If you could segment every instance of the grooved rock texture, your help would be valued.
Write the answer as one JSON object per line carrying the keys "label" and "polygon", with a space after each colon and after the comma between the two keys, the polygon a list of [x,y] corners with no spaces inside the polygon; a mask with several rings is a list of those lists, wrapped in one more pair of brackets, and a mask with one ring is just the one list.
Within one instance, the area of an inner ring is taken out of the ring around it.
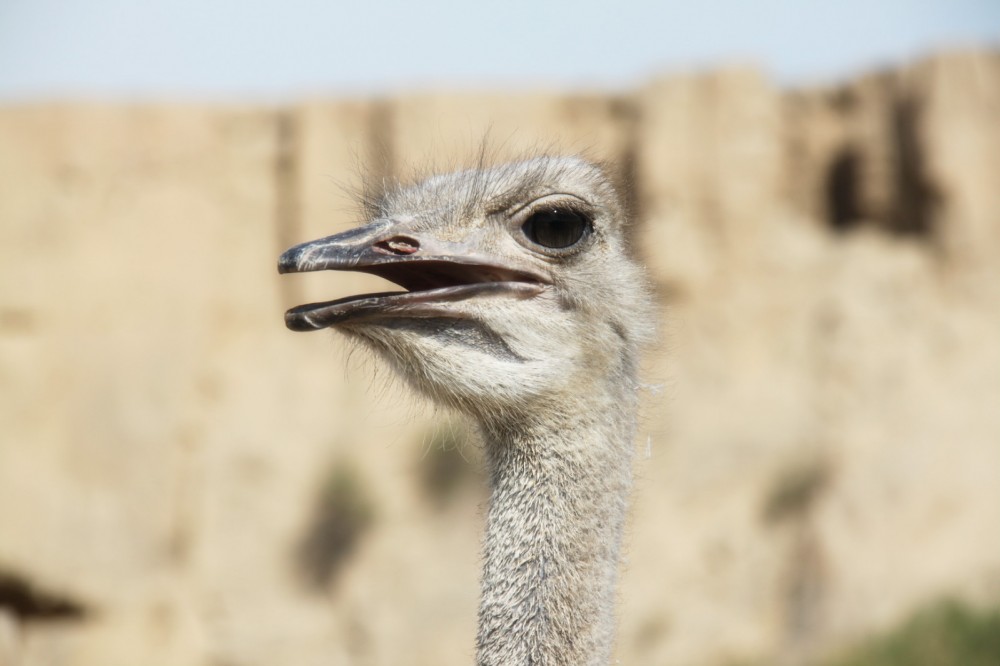
{"label": "grooved rock texture", "polygon": [[[629,95],[421,94],[370,101],[309,100],[283,109],[55,104],[0,109],[0,666],[261,666],[273,664],[468,664],[472,660],[484,483],[474,442],[452,450],[457,437],[376,366],[331,335],[287,333],[281,315],[288,305],[384,288],[378,278],[345,274],[276,276],[275,258],[286,246],[349,228],[361,215],[349,192],[370,181],[474,162],[486,136],[487,154],[516,155],[540,148],[607,159],[636,214],[633,239],[662,297],[664,343],[650,355],[634,509],[623,568],[618,655],[622,663],[708,666],[742,660],[799,664],[896,621],[920,604],[949,593],[988,603],[1000,595],[1000,54],[973,52],[942,55],[828,89],[783,91],[752,69],[660,78]],[[444,495],[429,494],[430,467],[469,478]]]}

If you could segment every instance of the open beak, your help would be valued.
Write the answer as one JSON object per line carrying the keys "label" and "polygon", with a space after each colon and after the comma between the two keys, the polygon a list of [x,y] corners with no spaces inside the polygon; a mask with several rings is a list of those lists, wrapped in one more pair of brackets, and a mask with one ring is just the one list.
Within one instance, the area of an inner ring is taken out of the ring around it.
{"label": "open beak", "polygon": [[459,316],[445,304],[487,294],[508,294],[523,298],[539,294],[549,282],[544,277],[531,271],[502,265],[499,260],[476,252],[469,241],[443,242],[425,233],[408,233],[396,221],[380,219],[366,225],[338,234],[292,247],[281,255],[278,262],[279,274],[328,270],[357,271],[374,274],[401,286],[405,291],[365,294],[319,303],[298,306],[285,312],[285,322],[289,329],[296,331],[316,330],[361,319],[410,317]]}

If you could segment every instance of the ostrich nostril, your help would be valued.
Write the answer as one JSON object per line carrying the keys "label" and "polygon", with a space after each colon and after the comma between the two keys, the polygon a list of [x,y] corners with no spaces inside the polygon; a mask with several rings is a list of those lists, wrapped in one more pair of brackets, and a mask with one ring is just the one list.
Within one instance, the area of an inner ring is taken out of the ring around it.
{"label": "ostrich nostril", "polygon": [[373,246],[375,250],[385,254],[404,255],[412,254],[418,251],[420,246],[418,241],[413,238],[402,236],[396,236],[389,239],[377,242]]}

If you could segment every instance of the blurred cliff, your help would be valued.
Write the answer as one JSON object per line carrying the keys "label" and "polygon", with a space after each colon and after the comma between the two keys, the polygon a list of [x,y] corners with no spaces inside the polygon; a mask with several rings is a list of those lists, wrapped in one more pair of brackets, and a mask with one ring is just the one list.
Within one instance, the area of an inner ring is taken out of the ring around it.
{"label": "blurred cliff", "polygon": [[468,664],[472,658],[483,491],[475,445],[444,414],[430,414],[329,334],[293,335],[282,326],[284,307],[368,289],[377,279],[343,274],[277,277],[274,259],[287,245],[338,231],[360,220],[339,184],[460,165],[487,135],[499,154],[542,148],[585,153],[611,162],[635,212],[634,245],[651,270],[664,306],[662,346],[651,357],[635,506],[623,576],[618,658],[625,664],[811,663],[948,595],[975,606],[1000,603],[1000,53],[972,52],[938,56],[828,89],[781,91],[752,69],[666,77],[623,96],[534,94],[413,95],[366,101],[314,100],[283,108],[62,104],[0,107],[0,664],[22,666],[260,666],[276,664]]}

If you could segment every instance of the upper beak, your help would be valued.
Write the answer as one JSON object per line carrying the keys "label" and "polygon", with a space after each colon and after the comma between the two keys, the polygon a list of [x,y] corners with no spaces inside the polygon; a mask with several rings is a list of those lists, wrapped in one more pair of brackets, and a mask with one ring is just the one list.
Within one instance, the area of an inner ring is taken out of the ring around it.
{"label": "upper beak", "polygon": [[375,246],[383,237],[392,225],[388,220],[378,220],[370,224],[320,239],[303,243],[290,248],[281,255],[278,262],[278,272],[282,274],[323,270],[360,270],[364,266],[373,264],[387,257],[375,253]]}
{"label": "upper beak", "polygon": [[512,267],[476,251],[473,237],[457,241],[441,241],[425,233],[411,233],[399,223],[390,220],[380,219],[361,227],[292,247],[281,255],[278,264],[279,273],[337,270],[368,272],[389,280],[411,291],[428,289],[456,282],[523,280],[542,282],[548,281],[530,270]]}
{"label": "upper beak", "polygon": [[515,266],[510,259],[503,260],[480,253],[475,248],[477,237],[469,236],[457,241],[445,241],[432,237],[428,231],[413,232],[401,223],[386,219],[379,219],[367,225],[324,238],[294,246],[282,254],[278,263],[278,273],[306,272],[324,270],[342,270],[372,273],[397,284],[408,291],[402,294],[372,294],[294,308],[286,314],[286,323],[295,330],[312,330],[344,319],[349,312],[353,317],[363,311],[385,310],[390,305],[456,300],[489,290],[515,292],[523,295],[537,293],[549,280],[529,266]]}

